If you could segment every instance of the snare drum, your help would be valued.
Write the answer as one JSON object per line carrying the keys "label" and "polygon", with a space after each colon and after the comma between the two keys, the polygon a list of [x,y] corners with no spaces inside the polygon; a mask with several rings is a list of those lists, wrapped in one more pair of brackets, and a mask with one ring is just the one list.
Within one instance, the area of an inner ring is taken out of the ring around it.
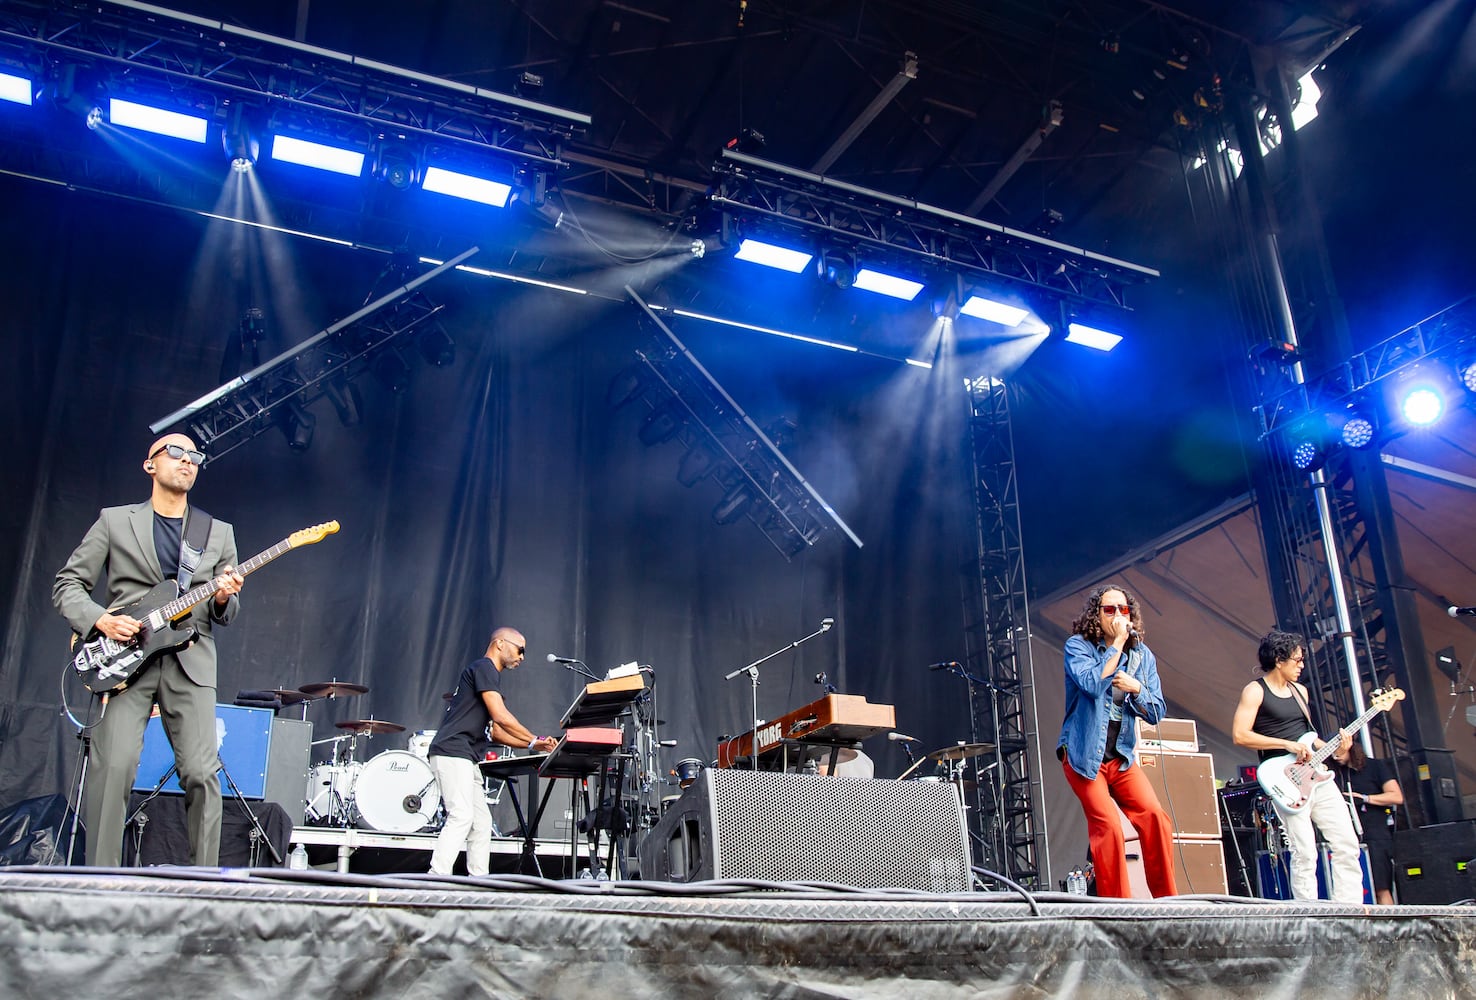
{"label": "snare drum", "polygon": [[428,760],[428,754],[429,748],[438,730],[421,730],[413,733],[408,739],[408,751],[423,760]]}
{"label": "snare drum", "polygon": [[388,833],[412,833],[430,825],[440,804],[440,797],[434,773],[428,763],[409,751],[392,750],[382,752],[363,765],[354,783],[352,797],[355,816],[361,826]]}

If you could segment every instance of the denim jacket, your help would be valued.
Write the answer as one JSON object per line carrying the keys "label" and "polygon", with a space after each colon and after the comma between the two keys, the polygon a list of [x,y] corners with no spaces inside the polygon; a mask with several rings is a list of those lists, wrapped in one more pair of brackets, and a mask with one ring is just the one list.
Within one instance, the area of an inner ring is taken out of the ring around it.
{"label": "denim jacket", "polygon": [[[1107,734],[1113,699],[1112,675],[1101,677],[1103,666],[1112,651],[1109,645],[1093,645],[1080,635],[1071,635],[1064,646],[1065,684],[1065,716],[1057,748],[1065,747],[1067,760],[1073,769],[1088,779],[1095,778],[1106,755]],[[1154,655],[1146,645],[1138,644],[1123,653],[1118,668],[1141,682],[1142,692],[1127,695],[1122,704],[1122,719],[1116,749],[1131,765],[1135,763],[1136,723],[1137,717],[1155,725],[1166,712]]]}

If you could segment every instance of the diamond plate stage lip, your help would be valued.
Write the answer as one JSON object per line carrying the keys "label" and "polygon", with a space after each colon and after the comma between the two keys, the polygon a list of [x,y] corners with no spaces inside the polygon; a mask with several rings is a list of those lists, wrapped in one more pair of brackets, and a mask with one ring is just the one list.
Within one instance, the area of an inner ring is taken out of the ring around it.
{"label": "diamond plate stage lip", "polygon": [[1368,907],[1319,902],[1273,901],[1225,896],[1185,896],[1149,901],[1088,898],[1053,892],[1036,894],[1037,916],[1020,894],[1000,892],[929,893],[903,890],[801,889],[800,885],[756,882],[687,883],[559,881],[520,876],[495,876],[479,879],[422,875],[374,876],[289,872],[283,869],[209,869],[195,868],[113,869],[21,866],[0,869],[0,892],[52,892],[186,898],[380,908],[530,910],[743,920],[806,919],[838,922],[1079,920],[1128,921],[1246,918],[1297,920],[1320,916],[1476,916],[1474,909],[1430,906]]}

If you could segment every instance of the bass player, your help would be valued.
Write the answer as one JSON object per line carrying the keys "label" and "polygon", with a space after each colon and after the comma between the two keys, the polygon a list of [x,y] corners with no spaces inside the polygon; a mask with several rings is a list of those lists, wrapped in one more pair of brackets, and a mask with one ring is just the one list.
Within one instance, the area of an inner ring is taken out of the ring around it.
{"label": "bass player", "polygon": [[[1300,636],[1274,629],[1261,640],[1257,655],[1263,676],[1244,686],[1232,722],[1232,737],[1235,744],[1259,751],[1261,761],[1288,754],[1305,763],[1324,742],[1319,738],[1306,743],[1299,740],[1306,734],[1316,732],[1308,710],[1306,687],[1297,682],[1304,666],[1305,646]],[[1332,900],[1354,906],[1363,903],[1363,881],[1358,841],[1347,806],[1333,781],[1316,782],[1306,807],[1293,812],[1272,798],[1272,803],[1283,825],[1290,851],[1291,888],[1295,900],[1318,899],[1316,827],[1332,850]],[[1345,760],[1352,741],[1351,733],[1344,733],[1333,759]]]}

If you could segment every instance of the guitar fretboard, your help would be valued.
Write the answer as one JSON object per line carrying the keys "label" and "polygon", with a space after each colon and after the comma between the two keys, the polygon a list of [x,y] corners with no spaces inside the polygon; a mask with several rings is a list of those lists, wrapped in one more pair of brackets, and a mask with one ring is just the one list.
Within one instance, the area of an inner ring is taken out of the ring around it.
{"label": "guitar fretboard", "polygon": [[[160,614],[167,620],[173,620],[188,611],[214,593],[216,589],[214,579],[209,582],[198,585],[158,609]],[[266,550],[237,565],[236,571],[245,576],[290,550],[293,546],[290,539],[285,539]]]}

